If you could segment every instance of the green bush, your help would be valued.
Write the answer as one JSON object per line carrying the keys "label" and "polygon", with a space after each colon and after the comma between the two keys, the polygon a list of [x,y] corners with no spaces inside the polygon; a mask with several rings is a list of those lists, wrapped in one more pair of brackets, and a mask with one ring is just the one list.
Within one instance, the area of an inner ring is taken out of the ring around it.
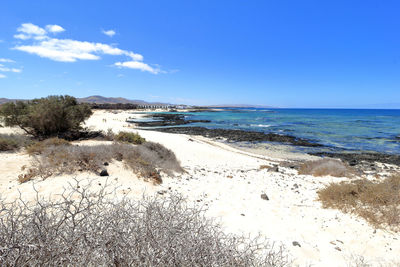
{"label": "green bush", "polygon": [[70,96],[50,96],[46,98],[36,99],[29,101],[21,101],[6,103],[0,107],[0,116],[6,126],[17,126],[24,130],[27,133],[36,137],[41,137],[56,136],[58,134],[81,129],[80,124],[88,118],[92,113],[90,107],[86,104],[79,104],[75,98]]}
{"label": "green bush", "polygon": [[114,136],[114,140],[119,142],[135,144],[141,144],[145,142],[146,140],[137,133],[125,132],[119,132],[118,134]]}

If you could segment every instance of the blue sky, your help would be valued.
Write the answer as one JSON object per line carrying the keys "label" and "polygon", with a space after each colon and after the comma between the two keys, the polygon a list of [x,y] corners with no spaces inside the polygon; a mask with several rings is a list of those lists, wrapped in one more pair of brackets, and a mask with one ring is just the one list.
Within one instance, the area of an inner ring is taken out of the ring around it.
{"label": "blue sky", "polygon": [[2,0],[0,6],[0,97],[15,98],[30,98],[46,96],[52,94],[68,94],[78,97],[93,95],[115,96],[152,101],[195,104],[231,104],[236,103],[257,104],[284,107],[400,107],[400,1],[272,1],[267,0],[259,1],[183,1],[165,0],[155,1],[42,1],[20,1]]}

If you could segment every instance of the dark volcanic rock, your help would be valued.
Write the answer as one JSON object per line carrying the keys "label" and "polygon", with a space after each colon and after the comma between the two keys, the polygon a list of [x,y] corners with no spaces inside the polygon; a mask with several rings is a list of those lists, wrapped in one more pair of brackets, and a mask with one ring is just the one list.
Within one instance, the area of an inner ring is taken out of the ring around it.
{"label": "dark volcanic rock", "polygon": [[172,128],[166,128],[154,129],[162,132],[176,133],[194,135],[199,135],[214,138],[221,137],[225,138],[229,141],[233,141],[235,142],[239,141],[260,142],[268,141],[269,142],[275,142],[286,143],[299,146],[316,147],[320,147],[322,145],[303,139],[288,135],[281,135],[273,133],[267,133],[252,131],[237,130],[221,129],[210,129],[203,127],[176,127]]}
{"label": "dark volcanic rock", "polygon": [[129,121],[136,124],[140,127],[155,127],[170,126],[183,125],[193,123],[208,123],[212,121],[208,120],[186,120],[184,114],[179,114],[181,113],[176,114],[160,113],[155,113],[157,114],[152,114],[147,116],[152,118],[156,121]]}
{"label": "dark volcanic rock", "polygon": [[364,163],[362,162],[378,162],[397,165],[400,166],[400,155],[396,155],[380,153],[343,153],[337,152],[339,153],[331,152],[319,152],[315,153],[309,153],[312,155],[328,157],[334,158],[338,158],[346,162],[351,166],[354,166],[359,165]]}
{"label": "dark volcanic rock", "polygon": [[108,171],[104,169],[104,170],[101,171],[99,175],[102,176],[109,176]]}

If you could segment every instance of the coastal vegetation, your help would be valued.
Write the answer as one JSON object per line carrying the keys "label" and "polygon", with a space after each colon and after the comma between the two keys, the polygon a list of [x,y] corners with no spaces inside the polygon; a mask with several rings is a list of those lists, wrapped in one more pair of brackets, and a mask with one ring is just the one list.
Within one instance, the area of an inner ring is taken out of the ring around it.
{"label": "coastal vegetation", "polygon": [[10,205],[0,200],[0,266],[7,266],[142,266],[289,266],[290,262],[285,249],[263,239],[250,239],[246,237],[225,234],[220,226],[206,216],[203,207],[189,205],[180,195],[172,195],[166,198],[146,197],[136,202],[125,198],[118,201],[114,199],[115,191],[105,184],[100,190],[93,192],[93,185],[83,185],[76,181],[61,195],[59,200],[44,200],[37,197],[34,202],[28,203],[20,199]]}
{"label": "coastal vegetation", "polygon": [[28,148],[28,153],[32,154],[34,158],[32,166],[27,169],[26,173],[19,175],[19,182],[25,182],[37,176],[44,178],[54,175],[65,174],[72,174],[78,172],[86,171],[101,174],[112,160],[123,162],[125,166],[141,177],[148,179],[158,184],[162,182],[160,172],[164,172],[170,174],[183,171],[174,153],[160,144],[151,142],[146,142],[140,145],[136,145],[116,143],[109,145],[94,145],[90,146],[82,145],[72,145],[68,142],[60,139],[51,139],[38,143]]}
{"label": "coastal vegetation", "polygon": [[67,140],[55,137],[51,138],[49,138],[41,141],[37,141],[28,146],[27,145],[26,151],[29,155],[33,155],[42,154],[48,147],[55,146],[53,147],[60,146],[67,146],[72,144],[68,141]]}
{"label": "coastal vegetation", "polygon": [[23,135],[11,134],[0,134],[0,151],[13,151],[20,148],[30,144],[31,140],[27,137]]}
{"label": "coastal vegetation", "polygon": [[322,203],[324,208],[331,208],[338,209],[344,212],[353,213],[363,218],[376,227],[386,227],[396,231],[400,230],[400,173],[378,181],[372,181],[365,179],[361,179],[349,181],[344,181],[340,183],[333,183],[318,192],[319,199]]}
{"label": "coastal vegetation", "polygon": [[81,123],[91,116],[92,112],[90,108],[87,104],[79,104],[75,98],[70,96],[47,96],[49,97],[25,101],[20,101],[5,103],[0,106],[0,116],[6,127],[7,126],[18,126],[28,134],[39,138],[43,138],[53,136],[70,131],[79,131],[81,128]]}
{"label": "coastal vegetation", "polygon": [[354,171],[346,164],[339,160],[335,159],[324,158],[317,160],[304,162],[299,169],[299,174],[307,175],[320,176],[324,176],[345,177],[350,177],[354,175]]}
{"label": "coastal vegetation", "polygon": [[118,142],[128,143],[135,144],[141,144],[145,142],[146,140],[137,133],[127,132],[120,132],[116,135],[115,135],[113,139]]}

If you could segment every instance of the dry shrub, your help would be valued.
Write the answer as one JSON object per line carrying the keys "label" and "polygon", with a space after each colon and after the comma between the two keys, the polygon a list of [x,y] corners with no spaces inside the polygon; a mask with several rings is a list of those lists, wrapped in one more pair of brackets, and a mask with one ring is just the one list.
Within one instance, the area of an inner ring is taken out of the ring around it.
{"label": "dry shrub", "polygon": [[387,227],[393,230],[398,230],[400,226],[400,174],[392,176],[378,182],[375,182],[364,179],[338,183],[333,183],[318,192],[319,199],[325,208],[333,208],[341,210],[344,212],[352,212],[366,219],[368,222],[377,227]]}
{"label": "dry shrub", "polygon": [[114,141],[115,134],[114,133],[112,129],[110,128],[108,128],[106,132],[103,131],[104,140],[109,141]]}
{"label": "dry shrub", "polygon": [[302,164],[299,169],[299,174],[318,176],[328,176],[328,175],[336,177],[349,177],[354,174],[353,170],[347,165],[339,160],[333,159],[329,159],[326,158],[313,161],[309,161]]}
{"label": "dry shrub", "polygon": [[5,134],[0,134],[0,151],[13,151],[22,147],[30,143],[30,139],[23,135],[17,135],[9,134],[11,135]]}
{"label": "dry shrub", "polygon": [[40,154],[44,152],[42,151],[45,151],[47,147],[52,146],[64,146],[71,145],[69,144],[71,143],[66,140],[58,138],[50,138],[42,141],[36,142],[26,148],[27,153],[31,155],[36,154]]}
{"label": "dry shrub", "polygon": [[78,182],[65,190],[58,200],[43,200],[38,197],[34,203],[28,203],[18,200],[13,203],[0,202],[0,266],[7,266],[206,266],[289,266],[288,255],[282,246],[276,246],[267,240],[249,238],[224,234],[219,225],[204,215],[205,210],[195,205],[190,205],[178,194],[166,198],[146,197],[136,202],[125,198],[119,201],[111,190],[106,186],[95,192],[90,190],[90,185],[84,186]]}
{"label": "dry shrub", "polygon": [[127,132],[119,132],[118,134],[114,136],[114,140],[118,142],[128,143],[135,144],[141,144],[145,142],[146,140],[137,133]]}
{"label": "dry shrub", "polygon": [[83,146],[59,145],[61,146],[45,146],[43,151],[39,154],[34,156],[33,166],[29,169],[27,174],[20,175],[20,183],[38,176],[45,178],[57,174],[61,174],[65,173],[70,174],[80,171],[86,171],[98,173],[104,168],[104,163],[114,160],[123,161],[126,166],[142,177],[150,179],[157,183],[162,183],[160,171],[170,174],[173,172],[181,172],[183,171],[174,153],[158,143],[147,142],[142,145],[134,146],[127,144],[120,144],[116,143],[109,145]]}
{"label": "dry shrub", "polygon": [[152,165],[158,165],[162,169],[168,172],[169,171],[182,172],[183,170],[178,161],[173,151],[169,149],[158,143],[151,142],[147,142],[142,145],[136,148],[141,156],[141,158],[148,162]]}

